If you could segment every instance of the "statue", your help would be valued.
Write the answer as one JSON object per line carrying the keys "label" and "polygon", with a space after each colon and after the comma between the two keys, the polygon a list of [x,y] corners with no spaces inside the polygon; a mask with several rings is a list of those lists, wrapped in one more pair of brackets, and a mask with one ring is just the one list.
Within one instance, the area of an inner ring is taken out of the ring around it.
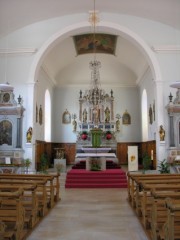
{"label": "statue", "polygon": [[116,131],[119,132],[120,130],[120,122],[119,118],[116,122]]}
{"label": "statue", "polygon": [[75,119],[74,119],[72,123],[73,127],[73,132],[76,132],[77,127],[77,123]]}
{"label": "statue", "polygon": [[87,121],[87,111],[88,110],[84,109],[83,114],[83,123],[86,123]]}
{"label": "statue", "polygon": [[110,122],[110,111],[108,107],[106,107],[105,112],[105,122],[108,123]]}
{"label": "statue", "polygon": [[28,132],[27,130],[26,137],[27,143],[31,143],[32,137],[32,127],[29,127]]}
{"label": "statue", "polygon": [[160,137],[160,141],[164,141],[165,139],[165,129],[164,131],[162,124],[160,127],[159,133]]}

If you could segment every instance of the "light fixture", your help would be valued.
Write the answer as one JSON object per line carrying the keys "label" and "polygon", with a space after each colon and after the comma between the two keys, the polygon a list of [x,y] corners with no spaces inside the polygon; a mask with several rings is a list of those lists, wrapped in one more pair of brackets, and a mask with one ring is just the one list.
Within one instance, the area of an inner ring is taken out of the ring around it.
{"label": "light fixture", "polygon": [[[86,90],[84,96],[83,94],[83,99],[86,104],[94,111],[92,112],[98,111],[106,101],[107,97],[108,99],[108,94],[106,94],[104,90],[101,88],[100,79],[100,75],[99,70],[101,67],[101,62],[97,60],[96,59],[96,37],[95,39],[96,31],[96,26],[99,21],[98,13],[95,8],[95,0],[94,1],[94,10],[90,12],[89,22],[90,22],[93,28],[93,51],[94,57],[93,61],[90,61],[89,66],[91,70],[91,84],[90,89]],[[82,98],[82,91],[80,91],[80,95]]]}

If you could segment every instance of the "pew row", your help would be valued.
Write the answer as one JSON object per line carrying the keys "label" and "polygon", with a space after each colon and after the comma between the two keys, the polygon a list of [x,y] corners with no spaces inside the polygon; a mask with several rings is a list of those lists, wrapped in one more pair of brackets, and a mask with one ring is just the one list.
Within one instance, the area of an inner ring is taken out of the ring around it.
{"label": "pew row", "polygon": [[[178,224],[180,225],[179,218],[176,217],[175,225],[174,229],[176,230],[175,233],[169,232],[170,227],[165,227],[170,225],[168,220],[169,218],[167,207],[165,203],[167,197],[171,198],[172,203],[180,203],[180,174],[154,174],[156,175],[148,174],[149,175],[143,174],[134,174],[128,173],[128,201],[130,202],[131,206],[135,211],[137,215],[143,226],[149,234],[150,239],[157,240],[161,239],[162,240],[166,239],[170,240],[171,239],[180,239]],[[169,233],[172,236],[168,239]],[[175,238],[172,238],[173,233]],[[165,238],[161,237],[165,235]]]}
{"label": "pew row", "polygon": [[[0,220],[0,236],[3,235],[2,239],[16,239],[21,240],[25,239],[24,236],[27,236],[55,204],[60,199],[59,194],[59,174],[51,175],[46,175],[16,174],[0,174],[0,211],[1,215]],[[17,229],[15,223],[19,225],[19,222],[15,220],[17,208],[17,200],[14,196],[15,192],[19,191],[23,192],[21,196],[18,200],[21,205],[21,209],[23,212],[23,224],[21,221],[21,231],[16,231]],[[12,218],[10,223],[8,216],[10,210],[13,215],[14,213],[14,218]],[[7,197],[10,193],[13,197],[11,198],[6,197],[2,198],[2,197],[4,193]],[[14,228],[9,226],[13,225]]]}

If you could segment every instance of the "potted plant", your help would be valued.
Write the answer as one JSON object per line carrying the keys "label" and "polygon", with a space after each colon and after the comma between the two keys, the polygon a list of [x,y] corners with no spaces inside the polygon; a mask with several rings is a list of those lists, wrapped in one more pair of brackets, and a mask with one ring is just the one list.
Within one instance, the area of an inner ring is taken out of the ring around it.
{"label": "potted plant", "polygon": [[63,168],[63,164],[59,163],[58,162],[55,166],[57,173],[59,173],[60,174]]}
{"label": "potted plant", "polygon": [[159,170],[161,174],[168,173],[170,173],[170,165],[166,160],[165,158],[161,163],[160,161],[160,165],[158,165]]}
{"label": "potted plant", "polygon": [[31,161],[29,158],[26,158],[25,160],[24,158],[23,165],[25,167],[25,171],[28,172],[28,170],[32,162]]}
{"label": "potted plant", "polygon": [[44,153],[41,155],[40,162],[40,171],[46,174],[48,173],[47,170],[49,168],[49,164],[48,157],[46,153]]}
{"label": "potted plant", "polygon": [[101,169],[101,163],[97,160],[93,159],[93,161],[92,159],[90,163],[91,165],[90,170],[93,171],[100,171]]}
{"label": "potted plant", "polygon": [[142,166],[143,164],[143,173],[145,173],[145,171],[150,169],[151,167],[151,158],[146,152],[143,157]]}

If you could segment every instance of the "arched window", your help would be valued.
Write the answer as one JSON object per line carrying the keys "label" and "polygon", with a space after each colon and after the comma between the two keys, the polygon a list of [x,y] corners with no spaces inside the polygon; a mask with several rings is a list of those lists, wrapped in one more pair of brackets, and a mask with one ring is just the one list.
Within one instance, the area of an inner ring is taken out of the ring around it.
{"label": "arched window", "polygon": [[45,141],[50,142],[51,140],[51,100],[49,90],[46,90],[45,95],[45,114],[44,112],[45,120],[44,128],[45,136]]}
{"label": "arched window", "polygon": [[145,89],[144,89],[142,94],[141,105],[141,111],[142,127],[142,141],[147,141],[148,139],[148,117],[147,102],[147,93]]}

